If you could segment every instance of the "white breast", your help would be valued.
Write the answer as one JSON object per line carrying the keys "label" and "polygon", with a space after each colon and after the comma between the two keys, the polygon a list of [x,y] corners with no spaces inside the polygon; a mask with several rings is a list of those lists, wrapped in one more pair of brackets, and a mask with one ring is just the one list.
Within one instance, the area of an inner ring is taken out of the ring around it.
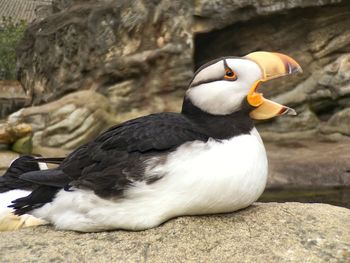
{"label": "white breast", "polygon": [[[162,189],[159,198],[162,200],[159,205],[171,204],[169,211],[170,217],[180,214],[201,214],[233,211],[248,206],[260,196],[265,187],[267,176],[267,161],[265,149],[257,132],[254,131],[254,135],[244,135],[232,138],[230,140],[218,141],[211,139],[206,143],[200,142],[196,142],[188,143],[178,148],[178,150],[168,157],[168,161],[162,166],[158,167],[151,172],[167,174],[164,178],[151,186],[158,189]],[[129,194],[132,196],[137,189],[133,189]]]}
{"label": "white breast", "polygon": [[72,192],[60,191],[54,201],[34,211],[34,215],[44,218],[54,223],[58,228],[82,231],[96,231],[108,229],[128,229],[139,230],[156,226],[170,218],[181,215],[208,214],[234,211],[248,206],[260,196],[265,187],[267,176],[267,162],[265,150],[259,135],[255,129],[250,135],[240,135],[229,140],[219,141],[211,139],[206,143],[197,141],[187,143],[181,146],[174,152],[169,155],[164,163],[155,167],[150,160],[148,172],[148,177],[157,174],[164,174],[163,178],[150,184],[139,182],[129,189],[124,199],[109,200],[101,199],[90,191],[78,189]]}

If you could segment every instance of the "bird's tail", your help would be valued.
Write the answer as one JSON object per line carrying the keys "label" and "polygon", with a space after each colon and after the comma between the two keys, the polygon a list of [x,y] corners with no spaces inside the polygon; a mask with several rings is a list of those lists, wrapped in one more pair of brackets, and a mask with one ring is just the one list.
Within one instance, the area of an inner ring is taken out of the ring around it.
{"label": "bird's tail", "polygon": [[22,156],[14,160],[3,176],[0,176],[0,231],[8,230],[12,230],[24,227],[45,224],[46,222],[42,220],[29,215],[17,216],[13,214],[14,210],[8,207],[12,201],[16,199],[23,198],[31,194],[31,191],[37,186],[31,182],[19,179],[21,175],[30,172],[39,171],[48,167],[44,164],[39,164],[34,156],[27,156]]}
{"label": "bird's tail", "polygon": [[29,227],[47,224],[47,222],[43,220],[27,214],[20,216],[15,215],[13,209],[8,207],[13,199],[23,198],[31,193],[27,190],[22,190],[14,189],[16,190],[11,190],[0,194],[0,231],[6,231],[19,229],[25,227]]}

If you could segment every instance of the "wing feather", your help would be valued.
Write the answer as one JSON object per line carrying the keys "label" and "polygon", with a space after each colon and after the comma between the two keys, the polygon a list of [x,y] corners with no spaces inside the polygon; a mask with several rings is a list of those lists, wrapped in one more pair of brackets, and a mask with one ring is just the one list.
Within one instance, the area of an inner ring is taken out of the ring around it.
{"label": "wing feather", "polygon": [[[144,175],[146,159],[156,156],[160,156],[168,153],[185,142],[197,140],[207,141],[208,137],[203,131],[183,115],[175,113],[162,113],[158,114],[154,114],[128,121],[112,127],[100,135],[92,141],[80,147],[74,151],[63,160],[60,158],[43,158],[39,161],[59,163],[58,167],[54,169],[26,173],[19,177],[20,180],[33,183],[42,187],[36,192],[36,196],[40,196],[40,189],[53,189],[62,188],[67,189],[71,186],[93,190],[97,194],[101,196],[116,196],[120,195],[132,184],[137,181],[145,180]],[[152,183],[163,176],[161,175],[152,179]],[[31,204],[33,205],[33,198],[31,198]]]}

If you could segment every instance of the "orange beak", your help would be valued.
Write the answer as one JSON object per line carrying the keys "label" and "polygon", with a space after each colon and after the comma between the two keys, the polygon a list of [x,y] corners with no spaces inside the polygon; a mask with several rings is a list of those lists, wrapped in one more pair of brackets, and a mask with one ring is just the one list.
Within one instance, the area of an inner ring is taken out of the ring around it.
{"label": "orange beak", "polygon": [[285,114],[296,115],[295,110],[283,105],[277,103],[270,100],[265,99],[261,93],[255,92],[261,83],[272,79],[291,74],[302,73],[302,70],[300,66],[295,60],[288,56],[280,53],[259,51],[258,52],[254,52],[247,55],[244,57],[253,61],[259,65],[261,69],[263,74],[262,78],[254,83],[250,89],[247,96],[247,100],[250,105],[255,108],[250,112],[250,118],[260,120],[266,119]]}

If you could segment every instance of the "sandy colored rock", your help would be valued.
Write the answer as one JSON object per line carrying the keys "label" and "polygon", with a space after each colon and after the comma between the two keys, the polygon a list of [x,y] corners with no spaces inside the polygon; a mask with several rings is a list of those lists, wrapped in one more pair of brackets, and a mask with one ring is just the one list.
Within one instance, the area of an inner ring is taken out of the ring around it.
{"label": "sandy colored rock", "polygon": [[34,152],[42,154],[45,152],[38,151],[38,147],[58,148],[67,149],[74,149],[82,144],[87,142],[97,136],[104,128],[109,126],[114,122],[113,117],[110,113],[110,108],[106,97],[93,91],[88,90],[71,93],[58,100],[40,106],[25,108],[9,116],[8,121],[12,126],[22,122],[30,122],[33,128],[33,136]]}
{"label": "sandy colored rock", "polygon": [[0,144],[10,144],[23,137],[28,136],[32,133],[32,126],[26,123],[19,122],[17,123],[12,123],[14,124],[6,123],[0,123]]}
{"label": "sandy colored rock", "polygon": [[41,227],[11,232],[0,232],[0,258],[5,262],[129,262],[346,262],[350,257],[350,209],[322,204],[311,204],[289,203],[282,204],[272,203],[257,203],[247,209],[236,213],[219,215],[191,217],[181,217],[170,221],[157,228],[145,231],[137,232],[116,231],[84,234],[73,232],[54,231],[52,227]]}

